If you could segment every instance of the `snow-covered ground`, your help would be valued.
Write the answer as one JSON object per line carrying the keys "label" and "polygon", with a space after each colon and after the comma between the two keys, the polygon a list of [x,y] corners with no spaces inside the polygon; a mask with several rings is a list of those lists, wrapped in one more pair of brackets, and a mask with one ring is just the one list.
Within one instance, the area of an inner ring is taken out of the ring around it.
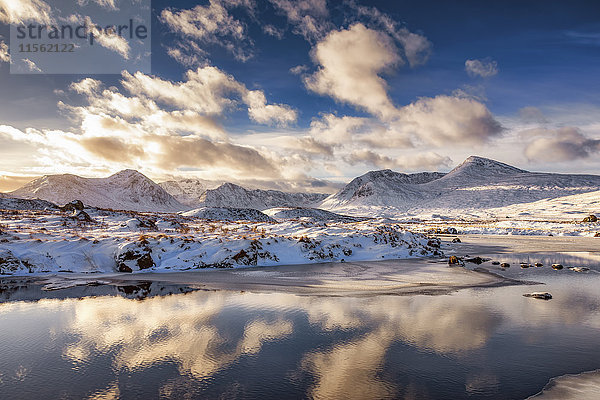
{"label": "snow-covered ground", "polygon": [[84,210],[87,214],[50,209],[46,210],[0,210],[0,274],[36,274],[50,272],[133,272],[142,270],[169,271],[204,268],[264,265],[302,264],[329,261],[350,261],[416,257],[440,255],[439,240],[429,238],[425,235],[404,230],[401,226],[381,220],[368,220],[360,222],[316,222],[293,220],[281,220],[277,222],[215,221],[201,219],[193,215],[123,212],[89,209]]}

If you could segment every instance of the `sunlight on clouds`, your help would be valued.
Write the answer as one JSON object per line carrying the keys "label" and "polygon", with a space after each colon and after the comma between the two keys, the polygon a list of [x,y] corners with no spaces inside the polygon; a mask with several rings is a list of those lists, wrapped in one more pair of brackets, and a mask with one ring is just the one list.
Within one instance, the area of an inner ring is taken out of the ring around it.
{"label": "sunlight on clouds", "polygon": [[361,107],[373,114],[385,119],[391,117],[395,112],[395,108],[387,94],[387,83],[378,75],[394,66],[399,65],[402,61],[392,40],[385,34],[368,28],[361,24],[357,23],[345,30],[333,31],[322,41],[318,43],[313,52],[313,57],[319,68],[314,74],[305,78],[305,83],[308,89],[316,93],[333,97],[337,100]]}
{"label": "sunlight on clouds", "polygon": [[41,24],[49,24],[51,21],[51,7],[45,2],[41,0],[0,0],[0,22],[7,24],[18,24],[30,21],[34,21]]}
{"label": "sunlight on clouds", "polygon": [[11,58],[10,57],[8,46],[3,40],[0,40],[0,62],[10,62]]}
{"label": "sunlight on clouds", "polygon": [[569,161],[587,158],[600,152],[600,139],[593,139],[585,135],[576,127],[563,127],[556,129],[549,129],[543,128],[531,129],[521,132],[522,137],[532,138],[526,146],[524,152],[529,161],[540,159],[549,159],[553,161]]}
{"label": "sunlight on clouds", "polygon": [[222,46],[239,60],[245,61],[252,57],[252,42],[247,36],[245,24],[233,17],[228,11],[229,7],[241,6],[253,10],[253,5],[249,2],[210,0],[207,6],[198,5],[190,9],[177,10],[170,8],[163,10],[160,15],[160,20],[172,31],[189,40],[179,44],[179,47],[169,48],[169,54],[175,59],[185,64],[198,63],[200,59],[194,51],[198,46],[194,41]]}

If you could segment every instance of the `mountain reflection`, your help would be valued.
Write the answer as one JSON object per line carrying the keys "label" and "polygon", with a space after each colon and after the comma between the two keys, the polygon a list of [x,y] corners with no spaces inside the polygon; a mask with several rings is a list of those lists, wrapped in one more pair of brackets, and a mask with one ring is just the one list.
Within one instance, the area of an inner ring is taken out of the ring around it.
{"label": "mountain reflection", "polygon": [[[479,352],[493,336],[506,329],[521,328],[530,343],[539,339],[526,333],[550,321],[566,325],[600,327],[595,279],[574,289],[566,282],[563,288],[554,287],[555,298],[550,302],[537,301],[521,296],[529,288],[516,286],[485,290],[467,289],[448,295],[434,296],[317,297],[280,293],[242,293],[229,291],[199,292],[137,300],[110,296],[60,300],[48,299],[33,303],[6,303],[0,306],[0,314],[27,314],[34,309],[41,313],[61,315],[51,328],[51,335],[60,339],[62,358],[72,364],[74,369],[81,370],[103,355],[109,362],[114,374],[145,371],[159,365],[170,364],[177,368],[178,376],[160,383],[160,393],[177,395],[184,388],[209,382],[224,370],[233,371],[238,365],[267,352],[270,360],[279,358],[272,354],[283,354],[281,371],[286,380],[301,381],[306,394],[314,398],[392,398],[405,397],[412,393],[426,398],[425,387],[411,382],[399,382],[387,373],[390,362],[402,366],[403,351],[422,352],[461,361],[474,354],[485,358],[485,352]],[[467,376],[463,386],[468,393],[493,393],[498,390],[499,380],[491,370],[475,370]],[[119,393],[119,382],[113,380],[103,389],[97,388],[94,393],[101,396]],[[226,388],[234,394],[244,385]],[[265,358],[258,362],[262,369]]]}

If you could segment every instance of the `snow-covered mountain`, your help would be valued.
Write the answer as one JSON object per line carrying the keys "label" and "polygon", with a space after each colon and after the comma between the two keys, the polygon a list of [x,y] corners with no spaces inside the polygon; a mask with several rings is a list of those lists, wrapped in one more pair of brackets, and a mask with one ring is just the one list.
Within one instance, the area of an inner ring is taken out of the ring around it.
{"label": "snow-covered mountain", "polygon": [[433,173],[425,173],[409,175],[396,173],[388,170],[380,171],[373,171],[355,179],[339,192],[329,197],[321,204],[321,208],[354,213],[379,208],[395,212],[422,212],[426,210],[474,210],[507,206],[512,204],[527,203],[549,198],[553,198],[598,190],[600,189],[600,175],[576,175],[528,172],[493,160],[472,156],[447,174]]}
{"label": "snow-covered mountain", "polygon": [[192,210],[181,213],[183,216],[218,221],[241,221],[264,222],[274,222],[274,220],[269,216],[255,209],[247,208],[212,207],[202,207],[197,209]]}
{"label": "snow-covered mountain", "polygon": [[48,175],[34,180],[22,187],[7,194],[11,197],[27,199],[42,199],[59,205],[63,205],[75,199],[81,200],[85,205],[96,207],[138,211],[174,212],[180,211],[186,208],[162,188],[144,175],[134,170],[124,170],[106,178],[86,178],[70,174],[54,175]]}
{"label": "snow-covered mountain", "polygon": [[319,203],[327,197],[327,194],[311,193],[291,193],[274,190],[263,190],[259,189],[249,190],[237,185],[230,183],[225,183],[217,188],[207,190],[200,196],[198,206],[213,207],[252,208],[262,210],[277,207],[309,207]]}
{"label": "snow-covered mountain", "polygon": [[266,215],[280,220],[295,219],[299,219],[317,222],[356,222],[365,220],[366,218],[353,217],[342,215],[321,209],[313,208],[285,207],[280,207],[269,209],[263,211]]}
{"label": "snow-covered mountain", "polygon": [[166,181],[158,184],[179,202],[190,207],[196,207],[201,202],[200,198],[205,191],[207,190],[216,188],[224,182],[220,182],[198,179],[187,178],[187,179]]}
{"label": "snow-covered mountain", "polygon": [[529,203],[516,204],[508,206],[486,210],[490,214],[502,218],[507,217],[521,219],[567,220],[573,220],[580,221],[585,217],[591,214],[600,216],[600,190],[591,192],[584,193],[561,197],[544,199]]}

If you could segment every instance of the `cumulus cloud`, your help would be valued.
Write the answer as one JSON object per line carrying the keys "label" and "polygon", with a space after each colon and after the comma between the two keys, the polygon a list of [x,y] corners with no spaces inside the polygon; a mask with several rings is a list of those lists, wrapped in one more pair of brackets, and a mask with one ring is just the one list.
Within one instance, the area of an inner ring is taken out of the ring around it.
{"label": "cumulus cloud", "polygon": [[9,53],[7,44],[4,41],[0,40],[0,62],[10,62],[10,55]]}
{"label": "cumulus cloud", "polygon": [[[253,3],[246,1],[234,1],[210,0],[207,6],[198,5],[190,9],[175,10],[169,7],[161,12],[160,20],[174,32],[189,40],[207,44],[217,45],[225,48],[239,60],[246,61],[252,56],[252,42],[247,35],[245,24],[235,18],[229,13],[228,8],[232,7],[241,6],[252,9]],[[178,61],[193,57],[195,46],[189,42],[170,49],[169,53]]]}
{"label": "cumulus cloud", "polygon": [[293,32],[302,36],[311,43],[313,43],[323,38],[329,31],[333,29],[333,25],[328,19],[329,14],[326,0],[270,0],[276,9],[283,13],[287,18],[288,22],[294,26]]}
{"label": "cumulus cloud", "polygon": [[188,70],[184,82],[173,82],[138,72],[133,75],[123,72],[123,86],[135,95],[141,95],[176,107],[188,109],[207,114],[221,114],[224,110],[237,104],[236,97],[247,106],[249,117],[256,122],[265,124],[272,123],[283,125],[297,121],[297,112],[289,106],[281,104],[267,104],[266,98],[263,92],[259,90],[250,90],[229,75],[215,67],[203,67],[196,70]]}
{"label": "cumulus cloud", "polygon": [[306,87],[316,93],[330,96],[337,100],[357,106],[383,118],[388,118],[395,113],[395,108],[388,95],[386,82],[379,74],[401,63],[401,59],[393,42],[389,36],[380,32],[368,28],[358,22],[347,29],[331,32],[324,40],[318,43],[312,55],[319,68],[315,73],[305,78]]}
{"label": "cumulus cloud", "polygon": [[472,99],[441,95],[433,98],[422,98],[415,102],[402,108],[399,112],[399,118],[397,122],[397,129],[412,136],[415,140],[440,146],[447,144],[481,144],[498,135],[503,131],[501,124],[496,120],[484,104]]}
{"label": "cumulus cloud", "polygon": [[312,119],[310,127],[310,134],[316,139],[321,142],[330,144],[339,145],[350,142],[354,136],[362,132],[363,128],[369,123],[369,120],[365,118],[346,116],[339,117],[333,114],[324,114],[318,119]]}
{"label": "cumulus cloud", "polygon": [[46,2],[40,0],[21,0],[17,1],[13,0],[0,0],[0,22],[7,24],[19,24],[27,22],[36,22],[42,24],[50,24],[52,15],[51,8]]}
{"label": "cumulus cloud", "polygon": [[353,152],[348,156],[343,159],[351,165],[362,163],[370,165],[383,169],[393,169],[398,168],[402,169],[429,168],[437,168],[441,166],[450,166],[452,161],[449,157],[445,157],[433,152],[418,153],[410,156],[404,156],[392,157],[380,154],[370,150],[362,149]]}
{"label": "cumulus cloud", "polygon": [[485,59],[481,60],[475,59],[471,60],[469,59],[465,61],[465,69],[470,76],[477,76],[485,78],[493,76],[498,73],[498,66],[496,61],[489,59]]}
{"label": "cumulus cloud", "polygon": [[582,133],[576,127],[565,127],[556,129],[534,129],[522,132],[521,136],[535,137],[528,143],[525,149],[525,156],[531,161],[540,159],[550,161],[567,161],[587,158],[594,154],[600,152],[600,139],[596,139],[590,138]]}
{"label": "cumulus cloud", "polygon": [[385,32],[400,43],[403,52],[411,67],[414,67],[426,63],[430,56],[432,51],[432,44],[426,37],[420,34],[409,31],[406,27],[400,25],[388,15],[382,12],[375,7],[360,6],[355,3],[350,3],[350,6],[356,10],[358,18],[366,18],[368,26]]}

